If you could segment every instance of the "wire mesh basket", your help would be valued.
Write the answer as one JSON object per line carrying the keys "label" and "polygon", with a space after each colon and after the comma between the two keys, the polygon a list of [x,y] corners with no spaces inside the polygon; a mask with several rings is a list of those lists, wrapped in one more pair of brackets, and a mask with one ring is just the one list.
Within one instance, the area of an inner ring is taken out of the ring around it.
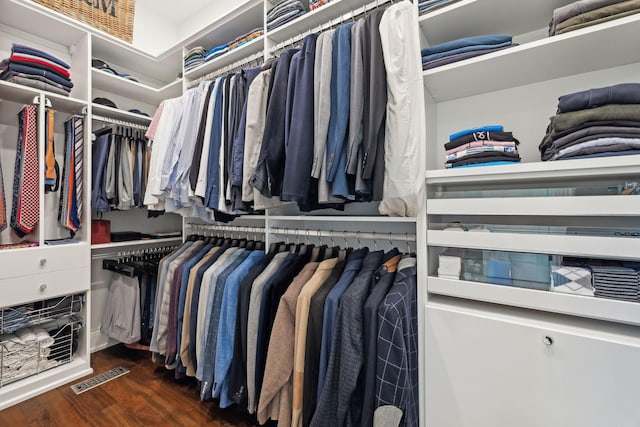
{"label": "wire mesh basket", "polygon": [[0,388],[15,382],[71,362],[78,347],[78,332],[82,326],[81,320],[74,318],[65,318],[66,323],[57,320],[31,328],[23,328],[15,334],[4,334],[0,340]]}
{"label": "wire mesh basket", "polygon": [[79,294],[55,298],[23,305],[0,309],[0,335],[15,332],[22,328],[40,324],[47,321],[79,313],[82,309],[84,298],[84,294]]}

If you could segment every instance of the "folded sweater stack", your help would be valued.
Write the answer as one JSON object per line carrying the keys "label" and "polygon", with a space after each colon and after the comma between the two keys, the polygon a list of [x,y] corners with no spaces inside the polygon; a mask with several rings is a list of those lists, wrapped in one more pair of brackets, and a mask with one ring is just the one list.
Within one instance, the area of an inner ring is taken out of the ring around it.
{"label": "folded sweater stack", "polygon": [[184,65],[185,71],[187,71],[197,67],[205,62],[206,51],[203,47],[199,46],[191,49],[185,54],[184,59]]}
{"label": "folded sweater stack", "polygon": [[565,33],[620,18],[640,12],[640,0],[580,0],[562,7],[555,9],[549,27],[549,36]]}
{"label": "folded sweater stack", "polygon": [[446,163],[445,168],[468,166],[483,166],[519,162],[520,158],[517,148],[519,141],[515,138],[511,132],[504,132],[502,126],[486,126],[478,128],[464,130],[451,135],[449,142],[445,144]]}
{"label": "folded sweater stack", "polygon": [[267,13],[267,30],[270,31],[289,22],[306,13],[306,10],[299,0],[282,0]]}
{"label": "folded sweater stack", "polygon": [[440,44],[425,48],[421,50],[423,70],[434,68],[443,65],[482,55],[513,46],[512,36],[506,35],[483,35],[463,38]]}
{"label": "folded sweater stack", "polygon": [[556,115],[551,117],[547,132],[539,147],[542,161],[553,160],[598,157],[605,157],[634,154],[640,154],[640,83],[629,83],[577,92],[560,97]]}
{"label": "folded sweater stack", "polygon": [[13,43],[10,57],[0,62],[0,79],[10,82],[23,85],[65,96],[69,96],[73,86],[70,76],[70,66],[66,63],[58,58],[43,51],[26,46]]}

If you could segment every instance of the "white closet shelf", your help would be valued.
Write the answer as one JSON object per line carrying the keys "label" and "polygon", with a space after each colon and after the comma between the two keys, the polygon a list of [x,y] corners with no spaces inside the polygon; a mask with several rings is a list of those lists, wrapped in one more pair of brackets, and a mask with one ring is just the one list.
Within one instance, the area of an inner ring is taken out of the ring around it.
{"label": "white closet shelf", "polygon": [[525,33],[545,27],[550,21],[553,10],[572,2],[574,0],[563,0],[516,2],[509,0],[462,0],[418,17],[422,32],[431,46],[460,38],[488,34],[503,34],[516,35]]}
{"label": "white closet shelf", "polygon": [[640,303],[617,300],[576,295],[493,284],[441,278],[430,276],[428,280],[428,291],[431,293],[468,299],[557,313],[572,315],[636,325],[640,325]]}
{"label": "white closet shelf", "polygon": [[150,239],[136,240],[132,241],[114,242],[107,243],[101,244],[92,244],[91,247],[92,250],[108,249],[114,249],[135,246],[153,246],[165,244],[171,244],[178,243],[182,242],[182,237],[172,237],[170,238]]}
{"label": "white closet shelf", "polygon": [[424,83],[436,102],[448,101],[499,90],[622,65],[633,63],[640,61],[640,50],[635,48],[635,41],[640,31],[640,13],[567,33],[539,40],[424,71]]}
{"label": "white closet shelf", "polygon": [[245,33],[255,28],[263,28],[264,9],[263,4],[263,0],[246,0],[237,2],[235,9],[229,11],[224,14],[217,20],[213,21],[205,27],[190,35],[184,40],[180,41],[175,47],[181,49],[185,45],[187,50],[196,46],[201,46],[207,49],[224,44]]}
{"label": "white closet shelf", "polygon": [[28,27],[29,33],[51,42],[60,44],[66,46],[73,46],[86,36],[86,32],[77,25],[78,21],[74,21],[60,13],[35,3],[22,0],[3,0],[0,15],[0,24],[5,24],[11,26],[15,26],[20,23]]}
{"label": "white closet shelf", "polygon": [[70,97],[66,97],[48,92],[44,92],[37,89],[4,81],[0,81],[0,99],[6,100],[22,104],[31,104],[34,98],[42,93],[50,100],[54,109],[67,112],[76,113],[80,113],[87,104],[85,101]]}
{"label": "white closet shelf", "polygon": [[416,217],[398,217],[376,216],[311,216],[313,215],[305,216],[268,215],[268,219],[278,221],[299,221],[322,222],[362,222],[393,223],[416,223]]}
{"label": "white closet shelf", "polygon": [[490,166],[482,167],[445,169],[426,171],[426,179],[427,185],[442,184],[475,184],[495,182],[543,182],[547,181],[560,182],[567,179],[607,177],[635,175],[640,174],[640,154],[627,156],[542,162],[518,163],[507,165]]}
{"label": "white closet shelf", "polygon": [[444,199],[430,199],[427,205],[427,215],[479,215],[502,216],[577,216],[581,217],[594,216],[637,216],[640,211],[640,196],[622,195],[605,195],[601,196],[517,197],[503,197]]}
{"label": "white closet shelf", "polygon": [[129,70],[143,71],[149,77],[158,81],[167,83],[174,81],[181,70],[182,51],[181,46],[175,46],[163,52],[156,56],[136,48],[130,44],[105,33],[103,34],[93,34],[92,41],[92,57],[104,60],[118,71],[119,66],[126,66]]}
{"label": "white closet shelf", "polygon": [[331,21],[341,17],[371,2],[360,0],[334,0],[316,9],[309,11],[303,15],[267,33],[269,39],[275,43],[279,43],[296,36],[314,29]]}
{"label": "white closet shelf", "polygon": [[517,252],[562,255],[581,257],[602,258],[622,260],[635,260],[640,252],[640,238],[563,235],[536,233],[473,232],[452,230],[427,230],[427,241],[429,246],[452,247],[487,250]]}
{"label": "white closet shelf", "polygon": [[185,72],[185,77],[190,80],[194,80],[201,77],[248,57],[262,51],[264,48],[264,37],[258,37],[243,45],[224,54],[193,69]]}
{"label": "white closet shelf", "polygon": [[142,115],[134,113],[124,110],[114,108],[100,104],[92,103],[92,113],[109,117],[115,119],[136,123],[136,124],[147,125],[151,122],[152,118]]}
{"label": "white closet shelf", "polygon": [[91,70],[93,87],[131,99],[133,99],[150,104],[157,105],[165,99],[176,97],[182,95],[182,83],[181,79],[172,82],[161,88],[155,88],[145,84],[128,80],[100,70],[93,68]]}

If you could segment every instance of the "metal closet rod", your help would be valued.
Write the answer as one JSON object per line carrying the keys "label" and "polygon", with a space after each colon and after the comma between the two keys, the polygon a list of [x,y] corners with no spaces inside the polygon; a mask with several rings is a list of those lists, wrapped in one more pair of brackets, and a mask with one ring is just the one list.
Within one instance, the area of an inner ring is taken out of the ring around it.
{"label": "metal closet rod", "polygon": [[147,130],[148,126],[143,125],[136,123],[131,122],[112,118],[98,115],[92,115],[92,119],[106,123],[120,125],[142,130]]}
{"label": "metal closet rod", "polygon": [[251,234],[260,233],[265,234],[265,227],[232,226],[201,224],[187,224],[187,228],[188,228],[195,232],[215,231],[238,232]]}
{"label": "metal closet rod", "polygon": [[275,235],[293,235],[313,237],[345,238],[372,240],[404,241],[408,242],[412,242],[416,240],[416,234],[406,233],[401,234],[397,233],[358,232],[360,231],[352,232],[345,231],[300,229],[272,228],[269,233]]}
{"label": "metal closet rod", "polygon": [[376,0],[350,12],[344,14],[338,17],[318,26],[311,28],[306,32],[300,34],[278,44],[274,48],[270,50],[270,54],[275,55],[286,48],[294,46],[303,40],[305,36],[317,32],[322,32],[338,26],[345,22],[352,20],[354,21],[364,15],[369,11],[373,9],[376,9],[388,3],[394,3],[395,0]]}
{"label": "metal closet rod", "polygon": [[198,85],[203,81],[208,80],[214,80],[218,77],[229,73],[238,71],[244,67],[251,64],[255,62],[257,66],[264,62],[264,56],[262,52],[260,52],[235,62],[205,75],[193,81],[188,84],[188,88],[190,89]]}
{"label": "metal closet rod", "polygon": [[107,252],[102,252],[99,254],[92,255],[91,259],[96,260],[121,257],[133,256],[146,254],[153,253],[159,253],[172,251],[180,246],[180,244],[173,245],[169,245],[163,244],[164,245],[138,249],[124,250],[121,249]]}

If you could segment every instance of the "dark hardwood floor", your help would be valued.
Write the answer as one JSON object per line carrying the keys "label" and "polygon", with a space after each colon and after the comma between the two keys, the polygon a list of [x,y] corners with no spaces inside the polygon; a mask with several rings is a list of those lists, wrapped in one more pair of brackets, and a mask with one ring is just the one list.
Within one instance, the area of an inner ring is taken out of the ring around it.
{"label": "dark hardwood floor", "polygon": [[76,396],[70,388],[71,383],[4,410],[0,412],[0,427],[36,426],[67,427],[96,426],[211,426],[215,427],[230,426],[241,426],[246,427],[258,425],[249,416],[230,409],[221,410],[214,401],[200,402],[198,388],[193,378],[177,382],[173,377],[173,371],[169,371],[154,364],[147,352],[131,350],[120,345],[92,354],[93,376],[118,366],[123,366],[129,369],[130,373]]}

